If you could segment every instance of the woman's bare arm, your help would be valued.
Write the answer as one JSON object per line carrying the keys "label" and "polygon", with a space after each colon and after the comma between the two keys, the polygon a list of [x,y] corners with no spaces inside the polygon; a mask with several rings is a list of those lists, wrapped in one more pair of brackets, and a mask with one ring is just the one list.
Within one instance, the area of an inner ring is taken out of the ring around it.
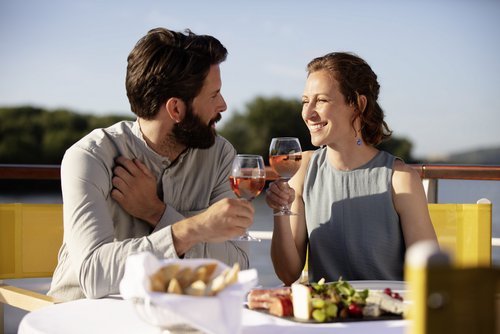
{"label": "woman's bare arm", "polygon": [[289,185],[279,182],[274,182],[270,187],[266,196],[266,200],[269,206],[275,210],[286,203],[291,204],[291,210],[298,215],[288,216],[274,216],[274,224],[273,237],[271,247],[271,256],[276,274],[283,281],[285,285],[289,285],[297,280],[301,274],[306,260],[307,242],[307,233],[304,204],[302,196],[303,190],[304,180],[310,158],[313,152],[303,152],[301,166],[299,170],[289,182]]}
{"label": "woman's bare arm", "polygon": [[427,201],[421,180],[417,172],[400,160],[396,160],[394,166],[394,171],[392,179],[393,200],[395,207],[400,219],[405,241],[407,248],[416,242],[422,240],[433,240],[437,242],[436,235],[430,217],[428,209]]}

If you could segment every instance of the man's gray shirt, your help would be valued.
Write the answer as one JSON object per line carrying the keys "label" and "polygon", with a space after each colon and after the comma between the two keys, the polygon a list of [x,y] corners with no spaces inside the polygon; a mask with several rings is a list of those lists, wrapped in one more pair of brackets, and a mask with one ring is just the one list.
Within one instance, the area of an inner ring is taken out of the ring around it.
{"label": "man's gray shirt", "polygon": [[[119,292],[119,283],[123,275],[127,256],[135,252],[148,251],[160,258],[178,258],[172,239],[171,224],[199,213],[221,199],[234,196],[230,188],[229,177],[232,162],[236,152],[228,141],[218,135],[213,146],[207,149],[188,149],[173,162],[157,154],[146,144],[137,121],[123,121],[105,129],[96,129],[76,143],[66,151],[61,166],[61,175],[64,210],[64,238],[50,290],[48,294],[62,300],[69,300],[81,298],[98,298]],[[143,162],[157,178],[159,194],[168,206],[155,229],[147,223],[128,214],[111,196],[114,161],[119,155],[131,159],[136,158]],[[216,258],[228,264],[238,262],[242,268],[248,268],[248,258],[243,245],[230,241],[218,243],[205,243],[197,244],[185,254],[184,258]]]}

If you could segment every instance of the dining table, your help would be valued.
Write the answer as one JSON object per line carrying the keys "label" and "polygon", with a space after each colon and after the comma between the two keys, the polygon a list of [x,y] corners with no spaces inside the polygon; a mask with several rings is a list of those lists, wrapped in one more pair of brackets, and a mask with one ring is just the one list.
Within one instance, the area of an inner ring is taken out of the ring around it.
{"label": "dining table", "polygon": [[[99,299],[82,299],[48,306],[29,313],[23,317],[19,326],[18,334],[49,334],[86,333],[101,334],[118,333],[122,334],[133,333],[154,334],[169,333],[144,321],[136,311],[133,304],[117,295]],[[257,333],[261,334],[286,332],[287,333],[339,333],[402,334],[406,332],[410,321],[400,319],[394,320],[358,321],[326,323],[302,323],[269,315],[262,312],[247,309],[242,304],[242,321],[241,334],[248,334]],[[189,326],[185,327],[171,333],[207,333]]]}

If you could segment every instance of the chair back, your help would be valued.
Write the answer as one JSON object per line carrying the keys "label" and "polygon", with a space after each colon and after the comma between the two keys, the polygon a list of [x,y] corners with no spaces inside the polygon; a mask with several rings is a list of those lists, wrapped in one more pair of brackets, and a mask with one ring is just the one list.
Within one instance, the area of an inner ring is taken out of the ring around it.
{"label": "chair back", "polygon": [[7,279],[44,277],[51,277],[57,264],[57,255],[63,239],[63,219],[62,204],[36,204],[17,203],[13,204],[0,204],[0,280]]}
{"label": "chair back", "polygon": [[491,267],[492,259],[492,248],[491,244],[492,232],[492,203],[486,204],[428,204],[430,216],[437,236],[440,247],[451,254],[455,266],[460,268],[475,267]]}
{"label": "chair back", "polygon": [[406,253],[405,268],[405,279],[408,291],[406,296],[411,302],[406,317],[410,322],[408,334],[430,334],[451,333],[458,334],[481,333],[494,333],[500,311],[500,268],[490,267],[475,267],[459,268],[452,263],[448,253],[444,252],[431,242],[422,241],[412,245]]}

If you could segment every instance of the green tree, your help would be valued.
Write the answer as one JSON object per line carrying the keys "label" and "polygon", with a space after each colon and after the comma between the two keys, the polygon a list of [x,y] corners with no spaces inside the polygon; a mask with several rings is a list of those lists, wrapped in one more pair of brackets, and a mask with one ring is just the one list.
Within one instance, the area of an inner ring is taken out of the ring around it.
{"label": "green tree", "polygon": [[43,112],[41,108],[27,107],[22,107],[16,108],[0,108],[0,162],[11,163],[30,163],[33,161],[40,161],[43,155],[40,149],[40,143],[43,139],[44,128],[40,123],[40,116]]}
{"label": "green tree", "polygon": [[0,163],[23,164],[60,164],[65,151],[75,142],[94,129],[109,126],[118,121],[132,118],[112,115],[101,116],[85,115],[63,109],[58,109],[53,111],[27,106],[22,107],[0,108]]}

